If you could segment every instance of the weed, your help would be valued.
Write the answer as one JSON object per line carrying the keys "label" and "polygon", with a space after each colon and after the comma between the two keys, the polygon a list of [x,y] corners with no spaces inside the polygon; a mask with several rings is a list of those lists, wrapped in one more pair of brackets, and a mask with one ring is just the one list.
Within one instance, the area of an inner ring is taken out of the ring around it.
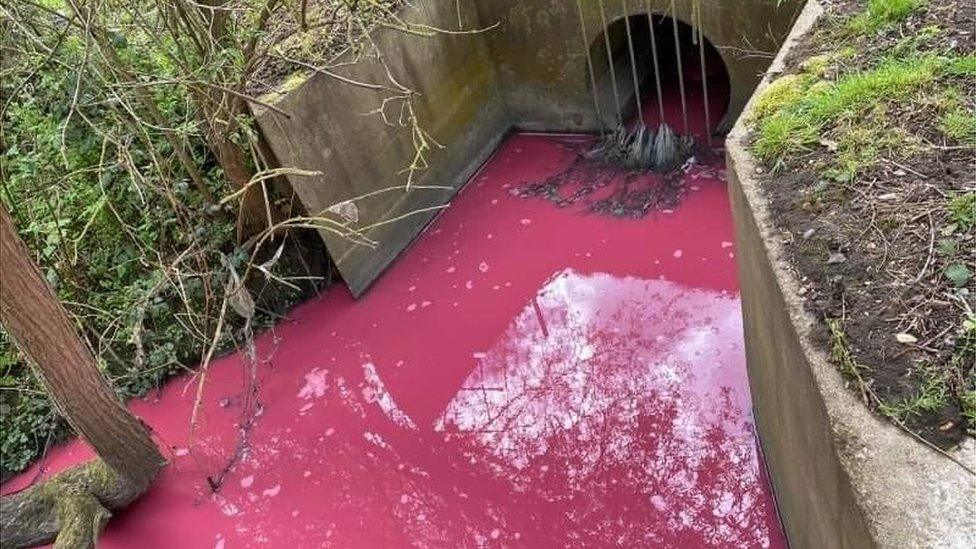
{"label": "weed", "polygon": [[956,108],[942,115],[940,119],[939,127],[947,137],[958,142],[970,144],[976,144],[976,115],[962,108]]}
{"label": "weed", "polygon": [[831,335],[831,359],[838,367],[843,374],[855,383],[857,388],[865,400],[868,400],[867,393],[868,389],[865,381],[861,373],[863,366],[857,363],[850,350],[847,336],[840,319],[833,319],[827,318],[826,322]]}
{"label": "weed", "polygon": [[952,361],[952,366],[962,375],[961,385],[956,392],[969,432],[976,431],[976,379],[973,375],[973,369],[976,362],[976,316],[970,312],[964,316]]}
{"label": "weed", "polygon": [[883,415],[903,421],[909,417],[937,411],[949,403],[950,394],[947,374],[926,363],[918,367],[916,371],[922,381],[916,393],[893,402],[880,402],[879,409]]}
{"label": "weed", "polygon": [[809,76],[804,74],[790,74],[777,79],[766,88],[757,100],[752,110],[752,120],[761,120],[767,118],[797,102],[803,97],[813,82]]}
{"label": "weed", "polygon": [[[766,161],[775,162],[790,154],[805,150],[822,136],[828,128],[847,121],[851,128],[861,127],[864,131],[848,138],[850,156],[856,164],[863,163],[864,150],[853,145],[875,129],[867,125],[865,111],[876,106],[909,101],[940,76],[954,69],[960,58],[925,55],[902,59],[886,59],[874,68],[841,76],[835,83],[823,81],[812,83],[809,75],[797,75],[781,78],[778,85],[773,85],[761,96],[752,120],[758,134],[754,147],[756,154]],[[850,167],[840,166],[841,173],[850,173]]]}
{"label": "weed", "polygon": [[876,32],[882,29],[901,22],[923,7],[928,3],[924,0],[869,0],[867,10],[849,21],[849,28],[859,34],[867,34]]}
{"label": "weed", "polygon": [[931,25],[920,29],[917,33],[905,37],[898,41],[888,54],[891,56],[902,56],[911,55],[917,53],[920,48],[930,42],[940,34],[942,29],[937,25]]}
{"label": "weed", "polygon": [[964,418],[966,419],[968,430],[971,432],[976,430],[976,390],[965,390],[961,393],[959,398]]}
{"label": "weed", "polygon": [[964,78],[976,76],[976,54],[969,54],[965,55],[948,57],[945,61],[944,71],[947,75]]}
{"label": "weed", "polygon": [[962,231],[968,231],[972,229],[976,226],[976,191],[967,191],[956,196],[948,201],[948,209],[952,220]]}
{"label": "weed", "polygon": [[887,126],[884,109],[879,108],[868,117],[850,125],[846,130],[839,132],[841,136],[837,146],[836,165],[825,172],[826,177],[841,182],[853,181],[858,175],[874,165],[883,151],[900,149],[905,143],[899,132],[881,130]]}

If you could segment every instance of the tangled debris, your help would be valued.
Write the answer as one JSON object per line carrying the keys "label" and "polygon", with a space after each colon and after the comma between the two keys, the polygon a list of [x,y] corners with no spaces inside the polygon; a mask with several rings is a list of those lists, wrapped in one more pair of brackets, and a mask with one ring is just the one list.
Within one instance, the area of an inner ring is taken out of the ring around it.
{"label": "tangled debris", "polygon": [[[719,151],[695,146],[692,140],[676,136],[670,129],[657,132],[646,131],[641,138],[645,152],[648,142],[677,143],[682,152],[680,163],[672,157],[666,159],[671,165],[670,169],[659,171],[621,161],[626,156],[618,156],[616,161],[609,161],[606,156],[612,151],[619,155],[624,148],[610,146],[607,139],[599,141],[596,149],[580,145],[572,149],[576,154],[574,160],[564,170],[541,181],[523,183],[511,191],[514,196],[548,200],[563,209],[580,203],[589,212],[619,218],[641,219],[653,212],[677,207],[686,193],[685,176],[703,160],[709,159]],[[669,151],[677,150],[666,144]],[[631,152],[638,146],[630,145]]]}

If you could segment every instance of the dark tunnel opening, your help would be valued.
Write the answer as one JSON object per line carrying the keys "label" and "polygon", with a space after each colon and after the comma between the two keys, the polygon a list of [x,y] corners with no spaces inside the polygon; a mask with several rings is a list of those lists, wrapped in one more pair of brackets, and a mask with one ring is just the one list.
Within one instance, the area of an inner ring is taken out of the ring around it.
{"label": "dark tunnel opening", "polygon": [[[592,41],[589,52],[595,84],[595,102],[604,126],[613,128],[618,122],[618,113],[624,124],[633,121],[640,109],[648,126],[656,127],[662,120],[681,133],[703,136],[706,132],[715,133],[728,109],[731,92],[728,70],[717,48],[705,37],[700,46],[698,32],[691,25],[662,14],[652,14],[649,18],[646,13],[617,19]],[[633,68],[636,68],[639,99],[634,86]],[[634,58],[632,64],[630,49],[632,41]],[[658,70],[655,76],[655,47]],[[628,41],[628,22],[631,39]],[[588,86],[591,80],[587,73]]]}

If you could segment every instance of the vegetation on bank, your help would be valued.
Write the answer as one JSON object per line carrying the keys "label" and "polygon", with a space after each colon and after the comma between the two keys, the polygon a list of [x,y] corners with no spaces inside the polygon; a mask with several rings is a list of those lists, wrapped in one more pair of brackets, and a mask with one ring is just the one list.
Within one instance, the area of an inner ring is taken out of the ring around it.
{"label": "vegetation on bank", "polygon": [[825,22],[800,46],[798,57],[788,60],[789,73],[776,79],[758,100],[751,121],[753,151],[770,169],[765,184],[780,224],[794,236],[791,253],[804,283],[808,307],[826,321],[833,359],[870,406],[905,427],[942,446],[951,445],[963,432],[976,433],[976,311],[974,276],[976,269],[976,195],[973,147],[976,143],[976,40],[971,7],[957,1],[935,3],[917,0],[828,1]]}
{"label": "vegetation on bank", "polygon": [[[362,37],[375,25],[387,21],[403,26],[392,10],[400,0],[361,2],[346,0],[111,1],[93,4],[56,0],[36,0],[0,4],[0,151],[0,198],[12,215],[23,238],[121,397],[141,396],[199,363],[206,349],[236,346],[321,279],[322,266],[308,265],[298,248],[308,239],[297,233],[271,232],[269,228],[300,211],[259,139],[248,109],[281,73],[331,61],[308,53],[330,55]],[[68,430],[12,342],[0,328],[0,471],[4,476],[23,469]],[[327,39],[328,48],[308,48]]]}

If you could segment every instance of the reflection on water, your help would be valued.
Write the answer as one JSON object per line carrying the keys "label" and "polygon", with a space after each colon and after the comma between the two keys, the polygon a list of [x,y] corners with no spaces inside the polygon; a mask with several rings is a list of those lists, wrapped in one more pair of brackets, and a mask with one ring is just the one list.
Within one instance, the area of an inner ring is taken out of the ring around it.
{"label": "reflection on water", "polygon": [[511,483],[512,493],[540,495],[547,508],[530,509],[533,529],[548,539],[603,544],[632,544],[694,542],[699,546],[769,546],[769,515],[745,406],[748,398],[742,367],[741,317],[737,298],[710,291],[683,288],[668,281],[579,274],[568,270],[555,277],[523,311],[493,349],[488,350],[438,422],[438,429],[457,440],[465,457],[488,460],[483,469]]}
{"label": "reflection on water", "polygon": [[[108,549],[272,547],[276,548],[525,547],[750,547],[785,546],[752,437],[735,272],[733,233],[720,155],[684,173],[685,192],[680,207],[639,220],[615,219],[511,195],[523,181],[540,181],[572,164],[575,155],[562,137],[513,136],[433,226],[359,302],[338,287],[298,309],[258,341],[258,406],[246,448],[239,447],[243,388],[251,386],[240,354],[218,359],[210,366],[198,433],[190,440],[187,426],[198,407],[185,379],[169,383],[154,400],[131,403],[163,445],[172,449],[171,462],[144,497],[111,521],[100,542]],[[52,473],[88,457],[80,442],[53,451],[47,462]],[[240,452],[240,457],[215,495],[207,481]],[[32,482],[33,471],[2,487],[8,491]]]}
{"label": "reflection on water", "polygon": [[[381,364],[361,349],[361,367],[331,372],[312,370],[298,396],[301,403],[310,395],[324,405],[319,443],[287,449],[302,462],[316,464],[296,487],[315,499],[314,508],[299,516],[293,533],[263,515],[278,503],[251,493],[226,503],[259,513],[237,523],[237,535],[259,539],[336,540],[336,546],[499,547],[766,547],[782,544],[750,429],[738,295],[687,287],[669,281],[581,273],[568,269],[554,275],[522,309],[491,347],[474,353],[477,364],[433,425],[419,425],[399,406],[380,378]],[[257,470],[280,460],[283,437],[272,437],[274,458],[259,445],[252,456]]]}

